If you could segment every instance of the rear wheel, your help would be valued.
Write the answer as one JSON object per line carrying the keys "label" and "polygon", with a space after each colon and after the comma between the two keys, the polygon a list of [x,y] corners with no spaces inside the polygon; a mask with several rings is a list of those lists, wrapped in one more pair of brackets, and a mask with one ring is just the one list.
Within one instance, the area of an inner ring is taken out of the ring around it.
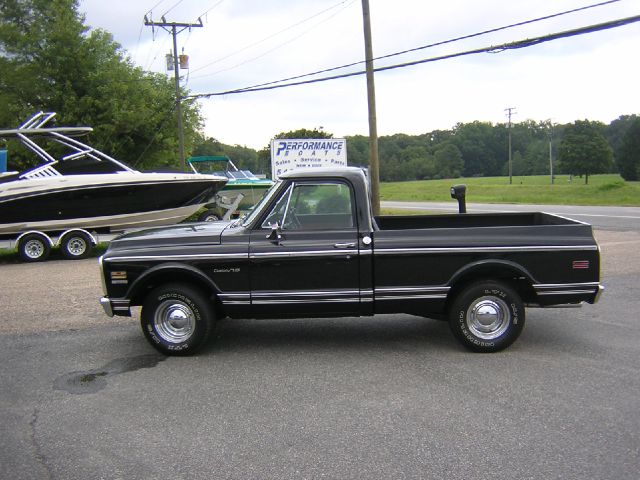
{"label": "rear wheel", "polygon": [[494,352],[502,350],[512,344],[522,332],[525,320],[525,314],[523,302],[516,291],[502,282],[487,280],[471,284],[459,293],[452,304],[449,313],[449,324],[456,338],[468,349],[479,352]]}
{"label": "rear wheel", "polygon": [[210,300],[199,289],[189,286],[174,284],[168,284],[156,288],[149,293],[144,302],[141,315],[141,325],[145,336],[154,348],[167,355],[188,355],[194,353],[206,342],[213,327],[214,319],[214,311]]}
{"label": "rear wheel", "polygon": [[38,233],[30,233],[21,238],[18,244],[18,248],[19,254],[23,261],[28,262],[33,262],[44,261],[49,257],[51,250],[51,244],[49,239],[44,234]]}
{"label": "rear wheel", "polygon": [[79,231],[75,231],[69,233],[64,236],[61,242],[61,250],[66,259],[76,260],[86,258],[90,255],[93,246],[93,242],[91,238],[87,233]]}

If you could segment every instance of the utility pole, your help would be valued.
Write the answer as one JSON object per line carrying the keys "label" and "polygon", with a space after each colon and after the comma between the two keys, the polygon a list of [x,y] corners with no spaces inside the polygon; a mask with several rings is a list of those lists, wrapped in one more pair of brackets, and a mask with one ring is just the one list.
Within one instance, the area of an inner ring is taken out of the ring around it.
{"label": "utility pole", "polygon": [[369,144],[370,142],[369,156],[372,202],[373,214],[377,216],[380,212],[379,177],[379,166],[378,147],[377,124],[375,97],[375,90],[373,66],[372,39],[371,31],[369,1],[367,0],[362,0],[363,19],[365,48],[366,72],[368,100],[369,126]]}
{"label": "utility pole", "polygon": [[162,22],[155,22],[148,19],[145,14],[144,20],[145,26],[159,27],[172,34],[173,40],[173,58],[174,68],[175,90],[175,99],[179,144],[179,156],[183,168],[186,172],[186,167],[184,143],[183,116],[182,114],[181,101],[179,67],[179,59],[177,47],[177,34],[187,29],[194,27],[203,27],[202,21],[199,17],[198,23],[190,23],[170,22],[166,21],[165,16],[161,17]]}
{"label": "utility pole", "polygon": [[509,180],[509,184],[512,184],[512,145],[511,128],[512,124],[511,120],[512,114],[516,114],[514,113],[515,107],[510,107],[505,109],[508,113],[508,160]]}
{"label": "utility pole", "polygon": [[550,177],[550,181],[552,185],[554,184],[553,163],[552,145],[553,139],[553,124],[551,120],[549,120],[549,157]]}

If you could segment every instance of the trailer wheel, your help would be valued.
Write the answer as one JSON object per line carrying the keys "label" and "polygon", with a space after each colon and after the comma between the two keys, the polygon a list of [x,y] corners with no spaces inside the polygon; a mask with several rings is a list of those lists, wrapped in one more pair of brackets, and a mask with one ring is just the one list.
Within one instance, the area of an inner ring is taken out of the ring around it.
{"label": "trailer wheel", "polygon": [[141,325],[145,336],[152,346],[166,355],[189,355],[198,350],[206,341],[212,329],[215,318],[211,302],[200,290],[189,286],[174,284],[166,284],[156,288],[149,293],[144,301],[141,316]]}
{"label": "trailer wheel", "polygon": [[220,217],[212,210],[207,210],[198,216],[198,221],[203,222],[210,222],[219,221]]}
{"label": "trailer wheel", "polygon": [[91,238],[87,233],[79,231],[74,231],[63,236],[61,243],[61,251],[66,259],[77,260],[87,258],[91,253],[93,246],[93,242]]}
{"label": "trailer wheel", "polygon": [[449,311],[449,324],[454,335],[464,346],[473,351],[480,352],[497,352],[511,345],[522,332],[525,321],[525,312],[523,303],[517,292],[502,282],[486,280],[471,284],[461,291],[454,300]]}
{"label": "trailer wheel", "polygon": [[38,233],[29,233],[21,238],[18,244],[18,248],[19,254],[23,261],[28,262],[33,262],[44,261],[49,257],[51,250],[51,244],[49,239],[44,234]]}

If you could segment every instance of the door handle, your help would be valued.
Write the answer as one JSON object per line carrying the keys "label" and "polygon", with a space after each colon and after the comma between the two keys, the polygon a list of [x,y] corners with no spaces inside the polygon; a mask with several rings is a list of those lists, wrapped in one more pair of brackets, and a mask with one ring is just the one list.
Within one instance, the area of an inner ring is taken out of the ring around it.
{"label": "door handle", "polygon": [[354,243],[336,243],[335,245],[334,243],[334,248],[338,249],[342,249],[355,248],[356,244]]}

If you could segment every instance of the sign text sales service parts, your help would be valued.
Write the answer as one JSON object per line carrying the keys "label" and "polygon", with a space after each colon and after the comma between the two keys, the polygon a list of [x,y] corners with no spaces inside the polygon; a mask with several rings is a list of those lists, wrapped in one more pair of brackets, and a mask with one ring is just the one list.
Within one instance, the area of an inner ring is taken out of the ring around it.
{"label": "sign text sales service parts", "polygon": [[338,168],[347,166],[346,139],[274,139],[271,143],[271,153],[272,179],[277,180],[281,174],[288,170],[296,168],[308,168],[327,167]]}

